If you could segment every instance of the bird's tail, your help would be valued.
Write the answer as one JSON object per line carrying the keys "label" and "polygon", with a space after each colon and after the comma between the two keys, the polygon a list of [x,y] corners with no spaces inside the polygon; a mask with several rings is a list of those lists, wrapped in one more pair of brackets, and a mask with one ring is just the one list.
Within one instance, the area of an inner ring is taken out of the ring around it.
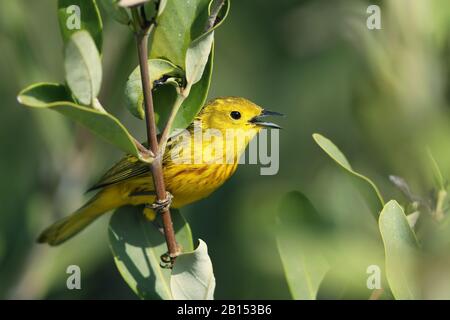
{"label": "bird's tail", "polygon": [[56,222],[42,232],[37,241],[40,243],[47,243],[53,246],[59,245],[77,234],[104,213],[121,205],[112,200],[110,196],[108,196],[110,190],[107,189],[100,192],[92,198],[89,202],[72,214]]}

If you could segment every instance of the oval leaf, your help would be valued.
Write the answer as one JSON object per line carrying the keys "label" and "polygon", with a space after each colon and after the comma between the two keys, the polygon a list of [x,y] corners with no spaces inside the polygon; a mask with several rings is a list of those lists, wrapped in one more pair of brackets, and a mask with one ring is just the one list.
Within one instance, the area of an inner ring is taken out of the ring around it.
{"label": "oval leaf", "polygon": [[100,90],[102,77],[102,69],[100,57],[96,47],[90,35],[85,31],[81,31],[73,34],[66,46],[65,51],[65,66],[66,80],[72,92],[79,102],[85,105],[93,105],[96,98]]}
{"label": "oval leaf", "polygon": [[214,32],[211,32],[206,35],[194,41],[188,49],[186,57],[186,79],[188,87],[189,88],[200,80],[202,76],[209,58],[213,43],[214,37]]}
{"label": "oval leaf", "polygon": [[379,218],[379,226],[385,249],[386,276],[392,293],[396,299],[420,299],[420,289],[417,282],[416,263],[416,258],[418,246],[415,234],[411,228],[401,206],[395,201],[391,199],[384,207]]}
{"label": "oval leaf", "polygon": [[170,280],[170,285],[172,293],[174,299],[179,300],[213,300],[215,287],[216,284],[211,261],[208,252],[206,243],[199,239],[199,244],[195,251],[183,254],[177,257]]}
{"label": "oval leaf", "polygon": [[301,192],[291,192],[285,196],[281,202],[278,217],[277,236],[276,236],[278,248],[288,284],[293,299],[308,300],[315,300],[321,283],[329,269],[329,265],[321,249],[322,243],[316,240],[321,237],[317,236],[327,228],[311,203]]}
{"label": "oval leaf", "polygon": [[188,127],[193,121],[196,116],[205,104],[210,86],[212,77],[214,56],[214,50],[211,51],[207,64],[203,73],[201,77],[200,81],[194,84],[190,90],[189,96],[186,98],[177,114],[174,122],[172,128],[172,133],[175,130],[182,130]]}
{"label": "oval leaf", "polygon": [[83,30],[87,31],[94,40],[98,50],[100,53],[102,50],[102,41],[103,43],[102,32],[103,26],[99,10],[95,0],[58,0],[58,16],[60,28],[64,42],[67,43],[70,39],[73,33]]}
{"label": "oval leaf", "polygon": [[48,108],[57,111],[70,118],[82,124],[99,136],[127,153],[140,157],[138,150],[137,150],[133,139],[124,126],[116,118],[109,114],[104,112],[100,112],[94,109],[81,106],[74,103],[71,98],[70,93],[65,86],[51,83],[41,83],[30,86],[19,93],[18,101],[25,106],[39,108]]}
{"label": "oval leaf", "polygon": [[366,198],[371,209],[372,214],[377,218],[384,205],[384,201],[382,196],[377,187],[370,179],[359,173],[353,170],[353,169],[345,156],[333,142],[325,137],[317,133],[313,134],[313,138],[320,147],[326,153],[337,163],[349,173],[354,177],[356,177],[358,182],[361,187],[359,189]]}
{"label": "oval leaf", "polygon": [[[125,91],[128,110],[138,118],[143,119],[145,118],[145,114],[143,106],[143,92],[142,87],[140,67],[138,65],[128,78]],[[148,59],[149,68],[150,82],[152,86],[158,80],[170,78],[184,78],[183,71],[171,63],[166,60],[160,59]]]}
{"label": "oval leaf", "polygon": [[226,0],[212,0],[208,7],[208,16],[200,16],[198,24],[204,28],[201,31],[202,34],[189,45],[186,55],[186,80],[189,88],[200,80],[204,71],[213,46],[214,36],[214,30],[222,24],[228,15],[230,7],[230,1]]}
{"label": "oval leaf", "polygon": [[150,55],[151,58],[163,58],[168,60],[185,70],[186,52],[192,41],[202,34],[201,30],[202,26],[194,22],[199,21],[202,14],[207,16],[209,0],[192,0],[190,1],[168,1],[162,13],[158,18],[156,27],[154,31]]}
{"label": "oval leaf", "polygon": [[[160,267],[160,257],[167,252],[167,248],[164,236],[158,230],[151,222],[147,220],[143,214],[142,207],[124,207],[115,212],[110,220],[109,229],[109,239],[115,262],[118,269],[124,279],[133,291],[142,299],[156,299],[158,298],[166,300],[173,298],[170,287],[170,270]],[[192,251],[193,247],[191,231],[189,226],[179,211],[171,209],[171,212],[178,244],[186,251]]]}

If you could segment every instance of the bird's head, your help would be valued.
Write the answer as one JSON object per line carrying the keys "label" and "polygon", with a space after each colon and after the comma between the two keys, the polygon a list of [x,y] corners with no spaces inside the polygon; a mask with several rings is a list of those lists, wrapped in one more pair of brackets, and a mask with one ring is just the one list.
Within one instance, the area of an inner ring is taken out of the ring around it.
{"label": "bird's head", "polygon": [[273,128],[280,129],[281,127],[273,123],[265,121],[266,116],[282,116],[282,114],[265,110],[248,100],[240,97],[227,97],[223,98],[217,98],[208,103],[202,110],[198,116],[198,118],[201,122],[202,128],[215,129],[222,131],[232,129],[257,132],[263,128]]}

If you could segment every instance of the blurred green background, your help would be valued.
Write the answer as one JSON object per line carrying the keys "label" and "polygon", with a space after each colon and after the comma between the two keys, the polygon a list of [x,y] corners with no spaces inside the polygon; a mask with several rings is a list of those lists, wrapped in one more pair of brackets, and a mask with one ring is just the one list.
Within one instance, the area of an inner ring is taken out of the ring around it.
{"label": "blurred green background", "polygon": [[[343,151],[356,169],[370,177],[378,184],[385,198],[406,201],[388,179],[389,173],[401,176],[409,183],[414,193],[427,198],[434,185],[426,149],[431,149],[445,177],[450,177],[450,3],[446,0],[333,1],[267,0],[234,0],[228,20],[216,33],[216,56],[210,97],[233,95],[245,97],[268,109],[285,113],[280,134],[280,170],[276,176],[260,176],[258,165],[242,165],[233,178],[209,198],[182,210],[191,225],[195,237],[206,241],[213,262],[217,285],[215,297],[219,299],[289,299],[290,295],[277,249],[273,231],[276,212],[283,194],[298,189],[308,196],[320,212],[352,243],[362,243],[376,232],[376,223],[350,180],[313,142],[311,134],[317,131],[332,139]],[[121,157],[121,153],[57,113],[25,109],[16,102],[16,94],[27,85],[39,81],[64,82],[63,56],[54,0],[0,0],[0,80],[1,116],[0,137],[3,147],[0,159],[0,298],[38,299],[51,298],[59,299],[136,298],[116,270],[107,240],[108,214],[69,242],[55,249],[34,243],[39,232],[53,221],[77,209],[87,197],[83,192],[108,168]],[[124,84],[137,63],[134,41],[128,29],[104,16],[104,78],[100,99],[106,108],[125,122],[134,134],[143,140],[144,124],[131,116],[124,107]],[[66,290],[66,267],[71,264],[80,265],[82,272],[82,290]],[[381,5],[382,30],[367,30],[368,4]],[[439,261],[429,273],[431,278],[450,271],[450,256],[440,256]],[[435,281],[445,292],[450,293],[450,283]],[[431,255],[423,259],[437,260]]]}

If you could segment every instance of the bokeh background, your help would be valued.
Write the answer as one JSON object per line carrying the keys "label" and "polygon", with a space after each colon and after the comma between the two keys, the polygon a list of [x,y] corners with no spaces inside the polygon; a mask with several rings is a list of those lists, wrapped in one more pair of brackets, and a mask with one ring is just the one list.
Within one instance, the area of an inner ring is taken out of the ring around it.
{"label": "bokeh background", "polygon": [[[375,232],[376,224],[350,180],[313,142],[311,134],[318,131],[330,138],[341,148],[355,168],[375,180],[386,199],[406,200],[389,181],[388,176],[394,174],[405,178],[415,194],[427,197],[435,186],[426,149],[431,150],[445,177],[450,177],[450,3],[446,0],[391,0],[387,1],[327,0],[234,0],[228,20],[216,33],[216,56],[210,97],[233,95],[245,97],[268,109],[285,113],[280,134],[280,170],[276,176],[260,176],[258,165],[242,165],[233,178],[209,198],[182,210],[191,225],[195,237],[207,241],[217,281],[216,299],[290,299],[274,235],[274,223],[280,200],[290,190],[299,190],[309,197],[319,211],[353,243],[364,243],[364,237]],[[0,136],[2,149],[0,163],[0,298],[38,299],[51,298],[57,299],[136,298],[116,270],[107,240],[108,214],[63,246],[55,248],[34,244],[35,238],[45,226],[79,207],[86,199],[85,190],[122,155],[116,150],[57,113],[27,109],[17,104],[16,95],[23,87],[38,81],[64,82],[62,45],[56,14],[56,0],[0,0],[0,81],[1,115]],[[100,99],[106,108],[125,122],[135,135],[144,139],[144,125],[129,114],[124,107],[124,86],[128,76],[137,64],[134,42],[129,30],[104,16],[104,79]],[[82,290],[66,290],[66,267],[71,264],[80,265],[82,272]],[[370,3],[381,5],[382,30],[366,29],[367,7]],[[441,257],[429,275],[437,280],[449,270],[449,257]],[[449,282],[436,280],[434,284],[448,294],[450,290]]]}

